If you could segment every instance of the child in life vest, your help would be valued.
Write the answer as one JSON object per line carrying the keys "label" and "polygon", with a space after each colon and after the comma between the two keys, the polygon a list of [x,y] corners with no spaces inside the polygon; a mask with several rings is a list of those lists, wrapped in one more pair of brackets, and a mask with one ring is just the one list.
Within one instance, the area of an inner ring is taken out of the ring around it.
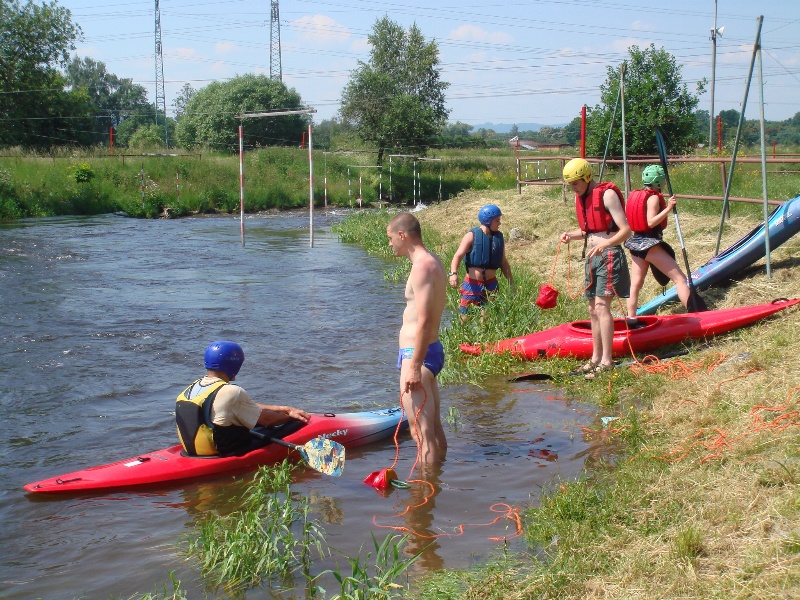
{"label": "child in life vest", "polygon": [[666,227],[669,214],[677,203],[674,195],[665,201],[661,189],[666,174],[660,165],[648,165],[642,173],[643,189],[633,191],[627,200],[625,209],[628,222],[634,234],[623,244],[630,252],[632,259],[630,296],[627,303],[628,322],[635,324],[639,293],[644,283],[649,268],[653,271],[653,275],[662,286],[667,284],[670,280],[675,284],[680,301],[687,307],[690,292],[685,275],[677,264],[674,251],[662,238],[662,232]]}

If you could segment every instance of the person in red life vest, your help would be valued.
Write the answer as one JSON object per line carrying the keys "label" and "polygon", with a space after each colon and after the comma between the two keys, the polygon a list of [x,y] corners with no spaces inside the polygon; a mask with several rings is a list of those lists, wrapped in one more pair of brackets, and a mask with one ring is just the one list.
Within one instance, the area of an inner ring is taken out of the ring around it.
{"label": "person in red life vest", "polygon": [[566,163],[563,170],[563,179],[576,194],[575,203],[579,229],[562,233],[560,243],[567,243],[577,239],[584,239],[587,250],[586,257],[584,295],[588,299],[592,333],[593,351],[590,361],[580,368],[587,379],[593,379],[598,372],[613,368],[612,351],[614,324],[610,303],[614,297],[628,298],[630,279],[626,257],[621,244],[632,235],[625,213],[623,194],[613,183],[595,183],[589,162],[579,157]]}
{"label": "person in red life vest", "polygon": [[463,237],[451,261],[448,277],[450,286],[458,288],[458,267],[463,259],[466,269],[466,274],[460,288],[461,296],[459,310],[462,316],[462,321],[466,319],[470,308],[478,306],[483,307],[488,300],[489,294],[496,291],[499,285],[496,276],[497,270],[501,271],[513,289],[513,278],[510,266],[505,254],[503,234],[499,231],[502,213],[497,205],[489,204],[482,207],[477,214],[480,225],[469,230]]}
{"label": "person in red life vest", "polygon": [[690,292],[686,276],[677,264],[674,251],[662,238],[662,232],[666,227],[669,213],[673,210],[677,202],[674,196],[665,201],[660,189],[666,176],[663,168],[658,165],[648,165],[642,173],[643,189],[632,192],[627,201],[625,209],[627,218],[634,235],[624,242],[624,246],[630,251],[632,260],[630,296],[627,303],[628,323],[637,324],[636,314],[639,293],[643,285],[649,266],[653,271],[653,275],[662,286],[667,284],[670,280],[675,284],[680,301],[687,307]]}
{"label": "person in red life vest", "polygon": [[240,454],[265,442],[254,440],[249,431],[254,430],[265,435],[273,434],[281,437],[290,431],[270,431],[271,427],[292,425],[295,429],[301,424],[308,422],[309,413],[291,406],[271,406],[259,404],[253,401],[244,389],[231,383],[236,377],[244,361],[244,352],[239,344],[229,341],[215,341],[206,348],[204,355],[204,364],[208,374],[194,382],[177,397],[176,420],[179,438],[186,454],[190,456],[206,456]]}

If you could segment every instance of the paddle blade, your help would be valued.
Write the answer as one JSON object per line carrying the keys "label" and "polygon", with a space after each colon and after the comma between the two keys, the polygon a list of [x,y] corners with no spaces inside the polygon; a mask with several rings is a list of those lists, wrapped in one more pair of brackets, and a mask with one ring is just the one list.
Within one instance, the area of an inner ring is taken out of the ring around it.
{"label": "paddle blade", "polygon": [[687,302],[687,308],[688,312],[703,312],[709,310],[705,302],[702,297],[698,294],[694,286],[690,286],[690,293]]}
{"label": "paddle blade", "polygon": [[323,437],[317,437],[307,442],[302,446],[297,447],[303,458],[308,465],[315,470],[322,473],[333,476],[340,476],[343,471],[345,460],[345,448],[339,443]]}

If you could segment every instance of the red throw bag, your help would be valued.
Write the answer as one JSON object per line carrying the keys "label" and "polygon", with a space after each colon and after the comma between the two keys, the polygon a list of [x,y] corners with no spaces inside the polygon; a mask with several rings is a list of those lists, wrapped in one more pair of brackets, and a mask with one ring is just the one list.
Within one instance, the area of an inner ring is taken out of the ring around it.
{"label": "red throw bag", "polygon": [[391,482],[398,479],[398,478],[394,470],[390,468],[386,468],[370,473],[364,480],[365,483],[373,487],[377,490],[386,490],[391,488]]}
{"label": "red throw bag", "polygon": [[556,306],[559,292],[555,288],[548,284],[546,284],[540,288],[539,296],[536,301],[536,305],[543,309],[549,309]]}

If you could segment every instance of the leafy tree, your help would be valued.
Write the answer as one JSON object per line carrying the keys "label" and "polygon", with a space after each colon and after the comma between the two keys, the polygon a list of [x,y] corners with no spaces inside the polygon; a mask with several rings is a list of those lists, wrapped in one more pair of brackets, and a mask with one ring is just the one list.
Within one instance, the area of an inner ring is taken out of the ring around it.
{"label": "leafy tree", "polygon": [[[654,132],[656,127],[660,127],[665,134],[670,152],[679,152],[691,148],[694,143],[695,119],[693,112],[699,103],[698,95],[704,92],[705,79],[697,83],[696,94],[689,92],[687,85],[682,83],[681,68],[674,57],[663,49],[658,49],[653,44],[643,50],[634,45],[629,48],[630,59],[626,62],[624,87],[626,121],[627,151],[633,154],[655,154],[657,150]],[[601,104],[592,109],[587,119],[587,148],[589,152],[598,155],[603,153],[620,84],[620,68],[608,66],[606,82],[601,87]],[[622,140],[620,122],[621,110],[618,108],[609,148],[610,154],[619,156],[622,152]]]}
{"label": "leafy tree", "polygon": [[196,90],[189,83],[185,83],[178,95],[173,102],[173,106],[175,110],[175,119],[178,120],[182,117],[186,110],[186,107],[191,99],[196,94]]}
{"label": "leafy tree", "polygon": [[426,42],[420,30],[413,24],[407,31],[387,17],[377,20],[368,39],[371,45],[370,58],[367,63],[359,62],[342,94],[341,115],[344,120],[353,124],[361,140],[378,146],[377,164],[381,164],[386,151],[425,153],[426,147],[436,142],[447,117],[444,92],[449,84],[440,80],[439,51],[436,42]]}
{"label": "leafy tree", "polygon": [[56,68],[66,64],[75,41],[81,37],[81,29],[72,23],[70,10],[57,6],[55,1],[38,5],[30,0],[24,5],[18,0],[1,0],[0,5],[0,145],[48,146],[64,142],[64,131],[73,127],[63,115],[71,114],[63,111],[85,102],[85,98],[69,98],[64,91],[64,78]]}
{"label": "leafy tree", "polygon": [[[66,67],[67,81],[73,92],[83,90],[88,100],[91,118],[93,122],[91,129],[93,143],[106,141],[110,127],[117,128],[117,144],[126,145],[131,132],[141,125],[155,122],[155,108],[147,100],[147,92],[143,86],[133,83],[131,79],[123,79],[107,71],[105,63],[86,58],[74,57]],[[120,125],[129,119],[133,120],[120,132]]]}
{"label": "leafy tree", "polygon": [[[238,114],[253,112],[268,112],[282,110],[297,110],[302,108],[301,96],[293,89],[289,89],[281,82],[262,75],[247,74],[224,82],[214,82],[193,94],[186,104],[185,109],[178,123],[176,134],[179,144],[185,148],[206,147],[235,151],[238,147]],[[302,114],[258,118],[249,118],[243,121],[244,143],[247,147],[286,145],[299,145],[309,119]]]}
{"label": "leafy tree", "polygon": [[152,123],[150,124],[139,126],[131,135],[127,143],[128,148],[145,149],[157,149],[163,147],[164,141],[164,134],[163,125]]}
{"label": "leafy tree", "polygon": [[581,138],[581,117],[575,117],[569,124],[564,127],[563,136],[565,142],[571,145],[575,145],[579,143]]}

